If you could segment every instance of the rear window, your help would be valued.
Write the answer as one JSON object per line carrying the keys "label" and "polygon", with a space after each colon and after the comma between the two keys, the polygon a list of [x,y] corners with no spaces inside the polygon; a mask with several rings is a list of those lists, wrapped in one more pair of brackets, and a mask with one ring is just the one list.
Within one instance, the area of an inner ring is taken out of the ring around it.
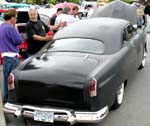
{"label": "rear window", "polygon": [[74,52],[72,51],[78,52],[93,53],[99,54],[103,54],[104,52],[104,44],[100,41],[91,39],[75,38],[71,38],[67,39],[63,39],[54,41],[54,43],[49,47],[47,47],[47,50],[50,51],[69,51]]}

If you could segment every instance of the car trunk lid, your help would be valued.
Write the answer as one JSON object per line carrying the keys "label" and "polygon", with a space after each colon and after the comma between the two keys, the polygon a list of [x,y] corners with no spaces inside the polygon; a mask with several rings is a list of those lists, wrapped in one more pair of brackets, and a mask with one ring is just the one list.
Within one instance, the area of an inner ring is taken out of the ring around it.
{"label": "car trunk lid", "polygon": [[82,108],[80,107],[85,107],[87,106],[83,106],[84,102],[84,98],[83,93],[84,89],[84,85],[88,75],[98,64],[99,62],[97,59],[90,57],[87,56],[87,54],[79,55],[62,55],[65,53],[55,53],[55,55],[52,54],[52,55],[44,57],[42,59],[38,57],[32,59],[32,61],[27,64],[20,73],[20,74],[17,87],[18,87],[18,92],[17,96],[19,101],[21,102],[25,102],[29,103],[49,105],[53,106],[70,107],[77,107]]}

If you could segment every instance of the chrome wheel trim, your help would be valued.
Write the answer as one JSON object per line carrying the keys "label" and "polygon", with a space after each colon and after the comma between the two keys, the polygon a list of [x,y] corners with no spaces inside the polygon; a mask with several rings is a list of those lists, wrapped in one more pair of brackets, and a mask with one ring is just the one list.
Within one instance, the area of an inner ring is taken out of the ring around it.
{"label": "chrome wheel trim", "polygon": [[122,83],[118,89],[117,92],[117,100],[118,104],[121,104],[123,100],[124,94],[124,83]]}

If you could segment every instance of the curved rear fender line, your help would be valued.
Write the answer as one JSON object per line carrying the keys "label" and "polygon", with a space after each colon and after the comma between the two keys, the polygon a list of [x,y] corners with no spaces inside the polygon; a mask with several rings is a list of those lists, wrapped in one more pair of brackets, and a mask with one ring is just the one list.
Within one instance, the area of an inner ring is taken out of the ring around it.
{"label": "curved rear fender line", "polygon": [[[97,66],[87,77],[85,81],[83,94],[84,98],[84,101],[86,105],[90,106],[91,104],[90,105],[91,98],[89,94],[89,82],[91,78],[95,78],[97,81],[97,87],[101,87],[105,85],[100,85],[107,79],[112,77],[110,76],[114,76],[119,70],[119,64],[120,66],[122,61],[123,63],[123,58],[127,51],[127,48],[125,48],[116,53],[112,55],[108,56],[108,58],[104,63]],[[117,67],[116,69],[116,65],[117,63]]]}
{"label": "curved rear fender line", "polygon": [[102,65],[100,61],[100,64],[87,76],[90,77],[95,77],[97,79],[96,75],[97,77],[97,75],[101,76],[106,73],[103,72],[106,72],[115,67],[117,67],[114,65],[118,64],[118,66],[122,64],[120,63],[123,62],[123,59],[126,54],[128,50],[128,46],[127,48],[125,47],[124,46],[121,50],[111,55],[107,55],[108,58],[107,58],[105,62],[104,61]]}
{"label": "curved rear fender line", "polygon": [[[125,82],[121,80],[123,79],[121,79],[117,81],[115,81],[118,77],[120,75],[119,73],[115,73],[109,76],[101,82],[100,83],[99,85],[98,83],[97,94],[98,94],[97,97],[92,97],[90,100],[90,109],[93,111],[95,111],[104,106],[108,106],[109,108],[113,105],[116,95],[117,90],[119,85],[123,82]],[[104,102],[101,102],[102,101]]]}

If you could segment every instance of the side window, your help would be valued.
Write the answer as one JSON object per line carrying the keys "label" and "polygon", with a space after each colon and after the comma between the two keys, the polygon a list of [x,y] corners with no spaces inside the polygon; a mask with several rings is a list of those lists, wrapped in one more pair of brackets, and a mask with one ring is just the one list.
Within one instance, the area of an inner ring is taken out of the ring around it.
{"label": "side window", "polygon": [[123,32],[123,41],[127,41],[128,39],[126,29],[124,29]]}
{"label": "side window", "polygon": [[128,39],[131,39],[133,37],[134,33],[134,27],[133,29],[132,25],[128,25],[127,27],[127,31]]}

